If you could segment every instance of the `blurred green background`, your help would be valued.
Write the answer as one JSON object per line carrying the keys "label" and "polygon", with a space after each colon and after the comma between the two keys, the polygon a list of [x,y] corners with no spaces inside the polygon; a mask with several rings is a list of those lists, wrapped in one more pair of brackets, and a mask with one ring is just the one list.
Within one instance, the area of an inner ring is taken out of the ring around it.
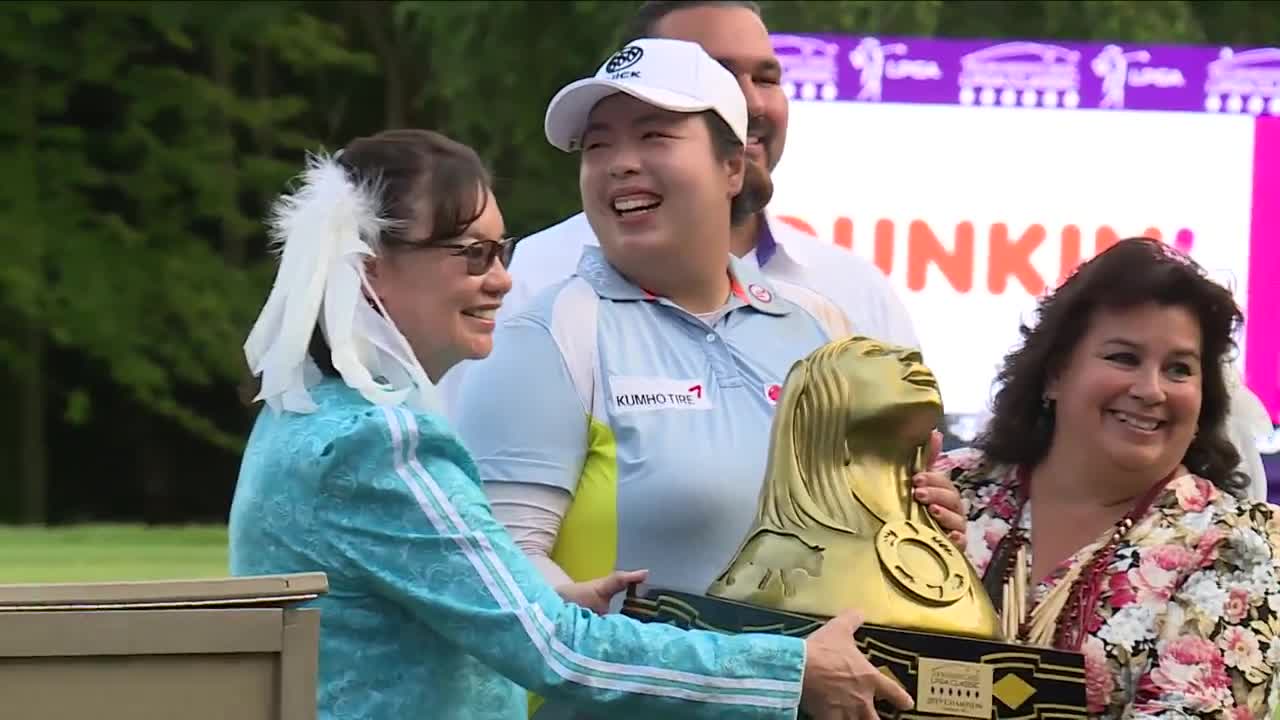
{"label": "blurred green background", "polygon": [[20,583],[99,582],[125,580],[150,580],[221,577],[227,575],[227,534],[224,526],[148,527],[132,525],[103,525],[90,524],[59,528],[0,527],[0,584]]}
{"label": "blurred green background", "polygon": [[[268,289],[273,267],[264,253],[263,218],[269,201],[300,168],[306,149],[336,149],[353,137],[403,125],[437,129],[475,147],[494,169],[499,198],[512,233],[532,232],[577,210],[574,160],[551,149],[541,135],[545,103],[562,84],[592,71],[612,50],[637,2],[368,2],[9,2],[0,4],[0,135],[9,151],[0,154],[0,375],[14,393],[0,419],[0,524],[0,582],[209,576],[225,573],[225,520],[251,415],[236,393],[243,376],[241,344]],[[1058,0],[854,2],[792,0],[762,3],[771,31],[1261,45],[1280,39],[1280,3]]]}

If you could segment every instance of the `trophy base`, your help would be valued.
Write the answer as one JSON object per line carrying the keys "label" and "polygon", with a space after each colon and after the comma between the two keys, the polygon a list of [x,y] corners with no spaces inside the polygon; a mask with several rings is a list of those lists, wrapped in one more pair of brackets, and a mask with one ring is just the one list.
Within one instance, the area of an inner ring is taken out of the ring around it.
{"label": "trophy base", "polygon": [[[876,706],[882,717],[906,719],[981,718],[1000,720],[1066,720],[1087,718],[1084,662],[1081,654],[1047,648],[1030,647],[973,638],[903,630],[865,624],[854,634],[858,647],[878,670],[893,677],[915,700],[915,709],[903,713],[880,703]],[[762,633],[804,637],[823,625],[825,619],[784,612],[706,596],[656,589],[639,596],[630,593],[621,613],[643,622],[661,622],[688,629],[708,630],[731,634]]]}

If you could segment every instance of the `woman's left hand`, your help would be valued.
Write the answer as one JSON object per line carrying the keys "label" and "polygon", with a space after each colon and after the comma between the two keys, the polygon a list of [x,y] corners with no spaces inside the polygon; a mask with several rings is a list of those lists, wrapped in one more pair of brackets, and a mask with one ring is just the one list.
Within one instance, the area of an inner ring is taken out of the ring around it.
{"label": "woman's left hand", "polygon": [[556,587],[556,591],[563,599],[603,615],[608,613],[611,599],[632,585],[644,582],[648,576],[648,570],[637,570],[635,571],[616,571],[607,576],[583,582],[565,584]]}
{"label": "woman's left hand", "polygon": [[[966,548],[966,533],[967,523],[963,501],[959,491],[944,472],[930,470],[918,473],[913,478],[913,497],[925,506],[954,544],[962,550]],[[926,466],[931,468],[941,451],[942,438],[941,433],[933,431]]]}

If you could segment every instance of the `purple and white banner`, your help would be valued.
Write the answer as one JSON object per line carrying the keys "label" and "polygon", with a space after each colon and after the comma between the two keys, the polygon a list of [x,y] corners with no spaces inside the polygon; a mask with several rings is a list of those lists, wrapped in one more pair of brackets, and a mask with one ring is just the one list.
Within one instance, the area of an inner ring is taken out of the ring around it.
{"label": "purple and white banner", "polygon": [[845,100],[982,106],[1114,109],[1201,112],[1280,116],[1280,48],[1241,48],[1016,41],[1006,42],[890,37],[775,34],[772,41],[784,67],[784,81],[790,97],[801,100]]}

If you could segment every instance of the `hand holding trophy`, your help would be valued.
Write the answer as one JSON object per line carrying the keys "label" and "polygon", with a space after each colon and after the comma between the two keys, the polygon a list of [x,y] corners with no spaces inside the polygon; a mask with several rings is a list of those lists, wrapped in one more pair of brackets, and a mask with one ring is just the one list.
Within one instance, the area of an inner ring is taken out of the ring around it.
{"label": "hand holding trophy", "polygon": [[923,468],[931,433],[943,416],[938,384],[918,352],[859,336],[826,344],[791,367],[773,421],[767,469],[755,522],[730,564],[702,598],[658,589],[628,600],[623,612],[637,618],[729,632],[779,632],[803,636],[849,608],[859,609],[867,622],[854,634],[865,655],[879,671],[893,677],[911,693],[916,707],[899,717],[1054,718],[1086,717],[1083,660],[1079,654],[1005,644],[999,617],[974,568],[912,495],[911,478]]}

